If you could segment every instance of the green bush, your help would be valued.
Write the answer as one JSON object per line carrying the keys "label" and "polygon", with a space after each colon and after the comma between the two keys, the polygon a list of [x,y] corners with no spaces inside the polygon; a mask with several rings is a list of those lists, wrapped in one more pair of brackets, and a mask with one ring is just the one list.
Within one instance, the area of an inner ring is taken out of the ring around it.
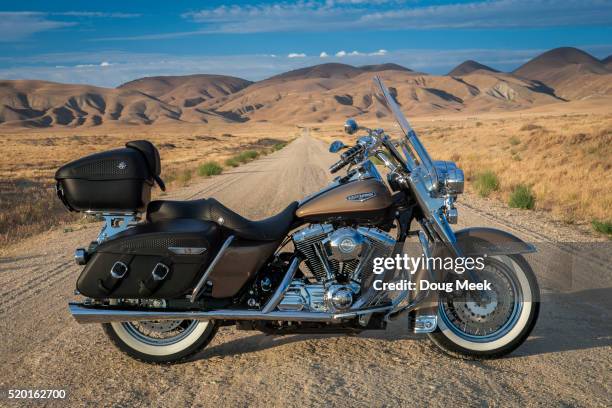
{"label": "green bush", "polygon": [[514,146],[520,144],[521,142],[519,138],[515,136],[513,136],[509,139],[509,143]]}
{"label": "green bush", "polygon": [[594,230],[600,233],[612,236],[612,221],[604,221],[592,220],[592,226]]}
{"label": "green bush", "polygon": [[277,151],[282,149],[288,144],[285,142],[280,142],[282,143],[278,143],[273,146],[273,151]]}
{"label": "green bush", "polygon": [[236,159],[242,163],[245,163],[252,160],[256,159],[259,155],[258,151],[252,150],[248,150],[241,153],[237,156],[236,155]]}
{"label": "green bush", "polygon": [[500,185],[499,180],[495,173],[493,171],[487,170],[477,175],[475,181],[475,187],[478,193],[482,197],[487,197],[493,192],[498,190]]}
{"label": "green bush", "polygon": [[211,176],[221,174],[223,169],[218,163],[213,161],[209,161],[200,165],[198,168],[198,175],[201,176]]}
{"label": "green bush", "polygon": [[509,206],[515,208],[528,209],[532,209],[535,207],[535,203],[536,199],[534,194],[529,186],[522,184],[515,187],[511,193],[509,201]]}
{"label": "green bush", "polygon": [[234,157],[226,159],[225,164],[226,165],[232,167],[237,167],[241,164],[240,163],[236,157]]}

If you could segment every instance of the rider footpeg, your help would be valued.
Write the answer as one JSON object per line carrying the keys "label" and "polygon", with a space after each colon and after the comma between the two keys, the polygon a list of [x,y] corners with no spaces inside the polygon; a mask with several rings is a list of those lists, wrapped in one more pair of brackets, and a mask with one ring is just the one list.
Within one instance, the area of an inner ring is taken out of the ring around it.
{"label": "rider footpeg", "polygon": [[420,315],[415,318],[414,325],[414,333],[420,334],[421,333],[430,333],[436,330],[437,326],[437,315]]}

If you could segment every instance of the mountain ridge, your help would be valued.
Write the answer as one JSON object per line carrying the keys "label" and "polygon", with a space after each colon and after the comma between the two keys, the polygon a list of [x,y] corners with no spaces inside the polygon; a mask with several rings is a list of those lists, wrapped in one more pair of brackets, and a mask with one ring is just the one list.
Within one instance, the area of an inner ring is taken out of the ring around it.
{"label": "mountain ridge", "polygon": [[464,76],[476,71],[481,70],[484,72],[492,72],[496,73],[501,72],[488,66],[473,60],[466,60],[460,64],[450,71],[447,75],[450,76]]}
{"label": "mountain ridge", "polygon": [[139,78],[111,88],[33,80],[0,80],[0,126],[34,128],[122,125],[149,125],[167,123],[219,123],[257,121],[290,123],[338,120],[351,116],[371,117],[375,112],[371,81],[372,75],[380,75],[396,95],[407,115],[432,115],[450,112],[482,112],[525,109],[541,105],[600,96],[612,96],[612,70],[605,65],[611,57],[599,60],[576,48],[562,47],[542,53],[510,73],[501,72],[472,60],[465,61],[446,75],[429,75],[392,63],[358,66],[336,63],[321,64],[285,72],[257,82],[225,75],[197,74],[182,76],[158,76]]}

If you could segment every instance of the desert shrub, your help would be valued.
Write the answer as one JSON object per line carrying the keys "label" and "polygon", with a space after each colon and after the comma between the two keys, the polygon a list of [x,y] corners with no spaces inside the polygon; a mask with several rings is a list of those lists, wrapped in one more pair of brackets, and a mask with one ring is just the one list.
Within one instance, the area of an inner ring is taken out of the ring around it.
{"label": "desert shrub", "polygon": [[515,136],[513,136],[509,139],[509,143],[514,146],[519,144],[521,143],[520,139]]}
{"label": "desert shrub", "polygon": [[498,190],[500,185],[499,180],[497,176],[493,171],[488,170],[481,173],[477,174],[475,181],[475,187],[478,193],[482,197],[487,197],[493,192]]}
{"label": "desert shrub", "polygon": [[237,167],[240,165],[240,161],[235,157],[232,157],[225,160],[225,165],[232,167]]}
{"label": "desert shrub", "polygon": [[181,172],[181,173],[178,174],[177,179],[180,183],[185,184],[186,184],[191,180],[192,176],[192,170],[188,169],[186,169]]}
{"label": "desert shrub", "polygon": [[286,142],[276,143],[272,148],[275,152],[276,151],[283,149],[287,144]]}
{"label": "desert shrub", "polygon": [[597,232],[608,235],[608,236],[612,236],[612,221],[606,221],[592,220],[591,224],[594,230]]}
{"label": "desert shrub", "polygon": [[258,152],[254,150],[248,150],[243,152],[236,156],[236,158],[239,162],[244,163],[253,160],[259,156]]}
{"label": "desert shrub", "polygon": [[518,184],[512,191],[510,195],[509,202],[509,206],[515,208],[528,209],[532,209],[535,207],[535,203],[536,199],[534,194],[530,187],[524,184]]}
{"label": "desert shrub", "polygon": [[529,124],[524,124],[520,129],[520,131],[531,131],[541,129],[543,129],[543,127],[539,125],[531,123],[527,123]]}
{"label": "desert shrub", "polygon": [[198,175],[203,176],[211,176],[221,174],[223,169],[217,162],[213,161],[209,161],[200,165],[198,168]]}

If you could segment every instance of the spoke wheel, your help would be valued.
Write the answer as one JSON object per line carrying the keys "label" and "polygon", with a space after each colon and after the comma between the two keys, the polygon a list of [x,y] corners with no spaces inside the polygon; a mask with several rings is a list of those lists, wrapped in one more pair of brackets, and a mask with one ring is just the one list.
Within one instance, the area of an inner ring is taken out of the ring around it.
{"label": "spoke wheel", "polygon": [[[217,329],[215,321],[179,320],[161,320],[157,321],[117,322],[102,325],[107,335],[118,348],[129,356],[148,363],[173,363],[184,361],[204,348],[213,338]],[[139,302],[140,307],[145,306],[145,302]]]}
{"label": "spoke wheel", "polygon": [[438,329],[428,335],[437,346],[450,355],[462,358],[475,359],[495,358],[503,356],[513,351],[525,341],[535,326],[539,312],[539,289],[535,275],[526,260],[520,255],[486,257],[484,270],[477,272],[482,282],[486,281],[491,283],[491,289],[482,293],[467,291],[444,293],[440,295],[438,311]]}
{"label": "spoke wheel", "polygon": [[459,336],[468,340],[479,342],[489,342],[505,335],[516,323],[523,305],[523,298],[521,288],[516,276],[509,267],[502,262],[494,260],[486,264],[485,268],[478,273],[482,281],[487,281],[491,283],[491,290],[485,291],[486,297],[484,301],[475,293],[471,291],[452,292],[444,295],[440,301],[439,312],[440,317],[449,329]]}

